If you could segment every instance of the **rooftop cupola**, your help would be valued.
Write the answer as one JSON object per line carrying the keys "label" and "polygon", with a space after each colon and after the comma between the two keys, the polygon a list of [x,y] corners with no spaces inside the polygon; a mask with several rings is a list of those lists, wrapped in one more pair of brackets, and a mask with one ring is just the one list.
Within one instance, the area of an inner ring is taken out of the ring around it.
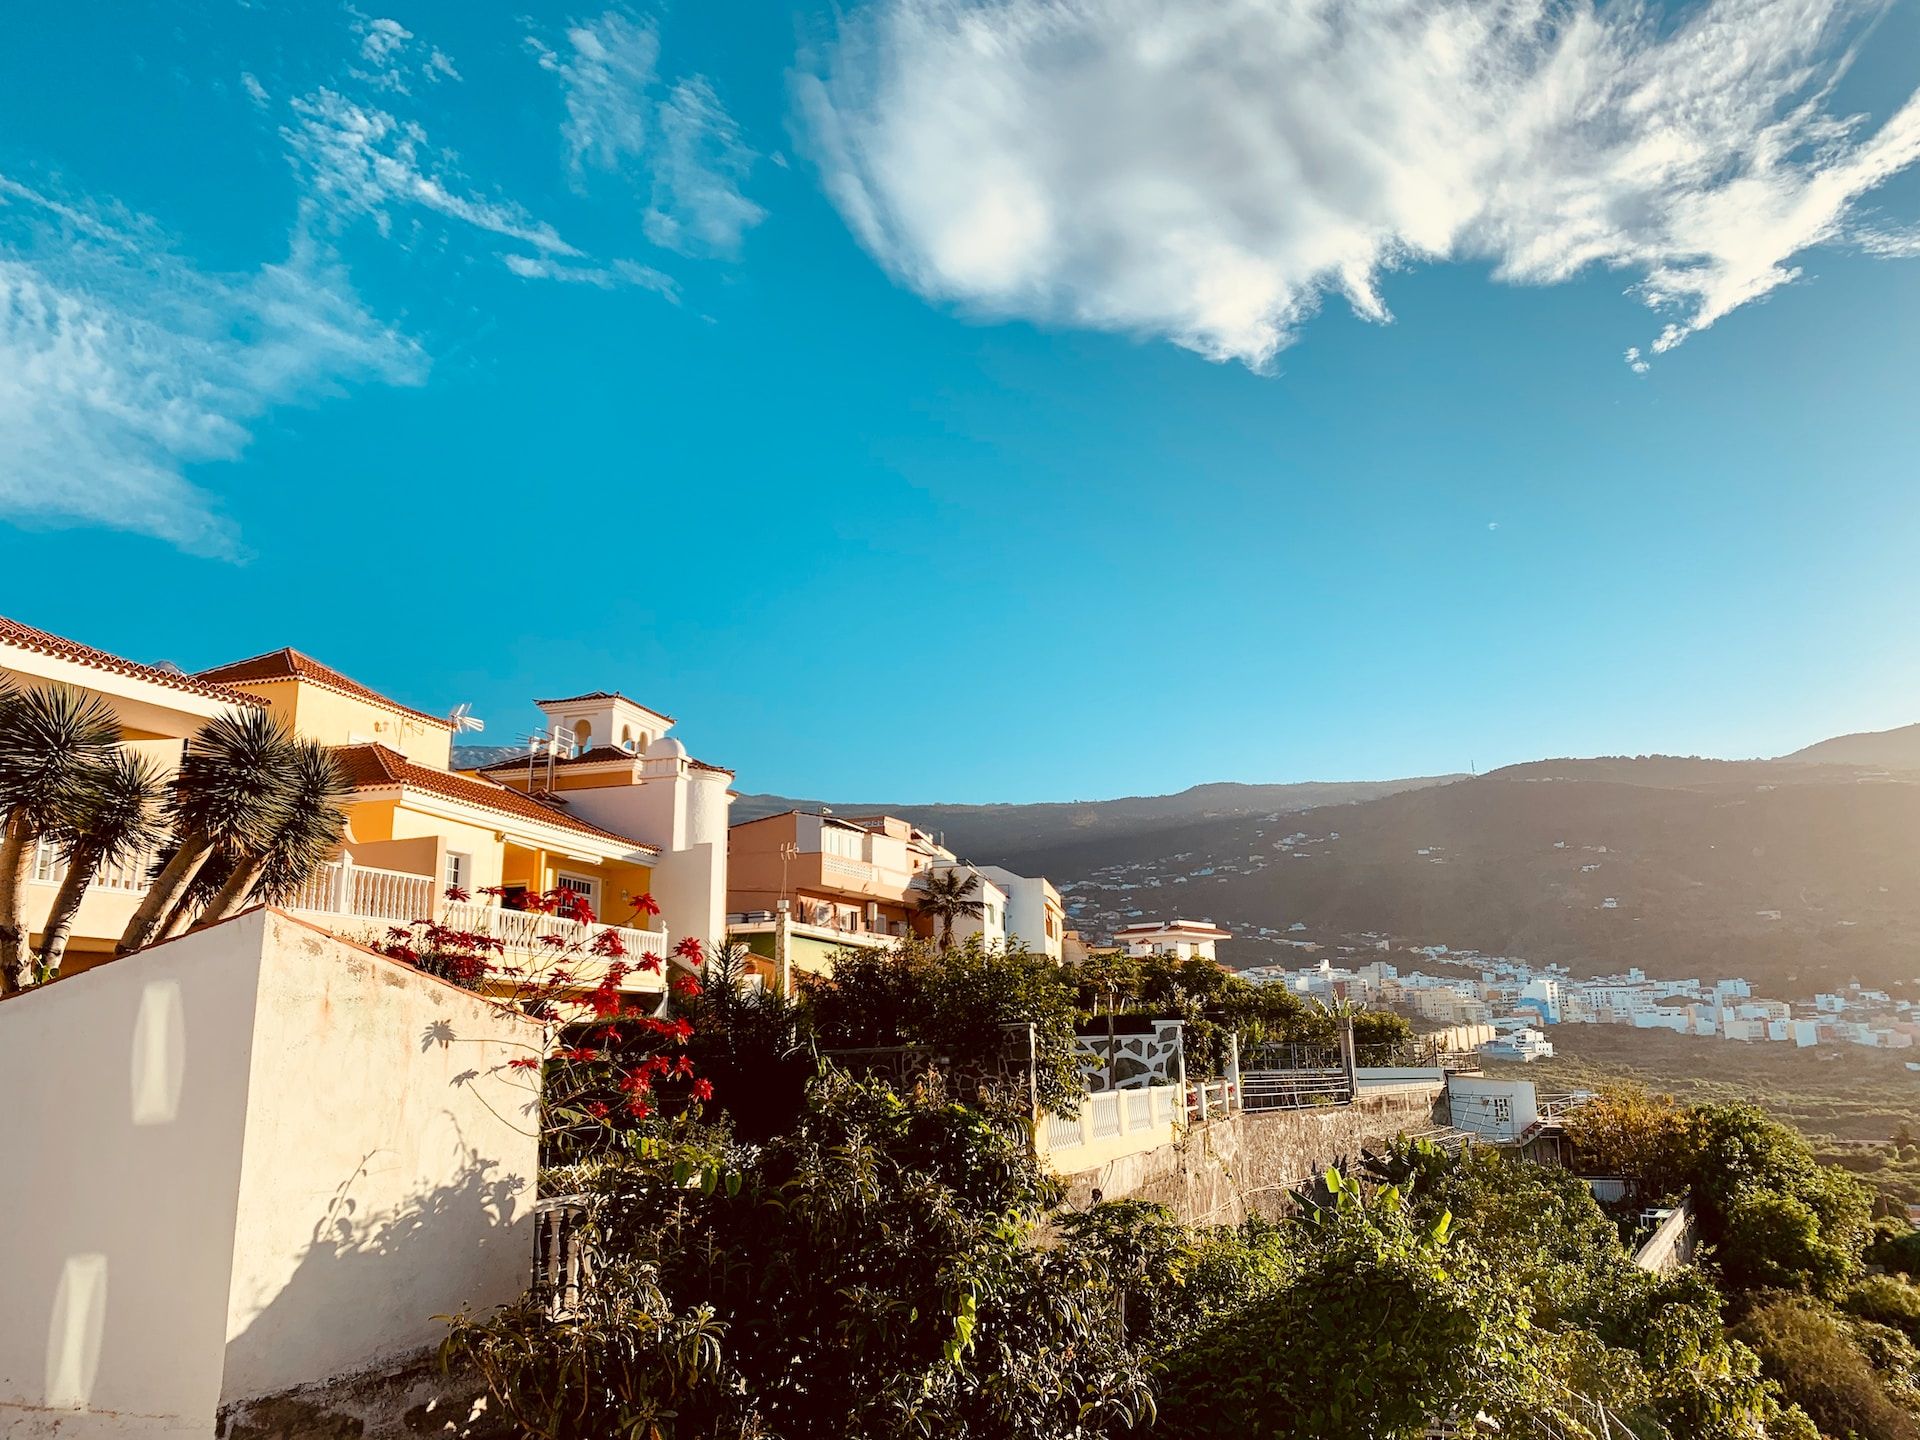
{"label": "rooftop cupola", "polygon": [[565,698],[536,701],[547,718],[549,726],[568,738],[576,754],[606,746],[641,757],[675,723],[673,717],[661,714],[616,692],[597,691]]}

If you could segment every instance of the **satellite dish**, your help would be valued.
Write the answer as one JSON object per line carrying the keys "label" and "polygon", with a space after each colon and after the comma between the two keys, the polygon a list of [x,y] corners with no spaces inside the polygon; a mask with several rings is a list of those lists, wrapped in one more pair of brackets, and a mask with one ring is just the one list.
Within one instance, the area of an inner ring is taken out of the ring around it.
{"label": "satellite dish", "polygon": [[484,731],[484,722],[471,714],[471,703],[463,703],[456,706],[447,717],[456,734],[475,733]]}

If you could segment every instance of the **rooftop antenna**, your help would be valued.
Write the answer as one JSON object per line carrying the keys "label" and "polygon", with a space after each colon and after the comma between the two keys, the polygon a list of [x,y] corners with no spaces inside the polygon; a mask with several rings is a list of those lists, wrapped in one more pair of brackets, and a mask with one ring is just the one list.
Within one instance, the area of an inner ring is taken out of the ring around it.
{"label": "rooftop antenna", "polygon": [[456,734],[477,733],[484,731],[485,725],[483,721],[472,715],[472,707],[470,703],[460,703],[450,712],[447,719]]}

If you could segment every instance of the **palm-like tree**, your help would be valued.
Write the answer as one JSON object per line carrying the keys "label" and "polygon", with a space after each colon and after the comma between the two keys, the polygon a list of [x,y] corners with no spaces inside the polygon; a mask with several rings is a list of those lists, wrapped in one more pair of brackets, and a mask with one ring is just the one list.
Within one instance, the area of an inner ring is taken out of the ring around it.
{"label": "palm-like tree", "polygon": [[58,976],[74,918],[92,881],[102,868],[126,863],[159,844],[165,833],[162,811],[166,773],[153,760],[123,748],[114,750],[92,767],[84,779],[73,814],[55,831],[67,869],[47,918],[37,956],[37,978],[41,983]]}
{"label": "palm-like tree", "polygon": [[940,943],[943,949],[951,947],[954,922],[961,917],[979,918],[985,914],[985,902],[976,896],[981,882],[978,874],[950,868],[926,872],[920,879],[923,890],[916,903],[918,913],[938,922],[940,927]]}
{"label": "palm-like tree", "polygon": [[235,857],[225,881],[209,899],[194,928],[215,924],[238,911],[252,898],[277,904],[291,897],[333,852],[344,832],[347,818],[341,803],[350,790],[332,750],[315,740],[295,741],[288,768],[290,783],[285,810],[264,847]]}
{"label": "palm-like tree", "polygon": [[263,850],[270,843],[290,806],[295,741],[285,726],[262,709],[226,714],[208,723],[187,745],[168,807],[174,837],[174,852],[158,873],[115,949],[121,956],[154,942],[199,872],[218,851],[240,856]]}
{"label": "palm-like tree", "polygon": [[67,686],[51,685],[6,693],[0,700],[0,812],[5,818],[0,832],[0,993],[15,992],[30,983],[30,966],[26,912],[26,890],[37,841],[72,818],[89,772],[120,742],[120,729],[114,714],[102,699]]}

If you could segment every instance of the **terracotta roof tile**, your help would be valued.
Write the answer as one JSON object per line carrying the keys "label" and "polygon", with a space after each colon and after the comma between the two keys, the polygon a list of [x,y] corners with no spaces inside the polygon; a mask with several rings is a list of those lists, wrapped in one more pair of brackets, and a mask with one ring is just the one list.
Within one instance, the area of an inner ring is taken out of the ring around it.
{"label": "terracotta roof tile", "polygon": [[411,788],[522,818],[556,826],[657,854],[660,848],[595,826],[566,812],[497,783],[415,764],[399,753],[377,743],[337,747],[333,750],[354,790],[372,790],[396,786]]}
{"label": "terracotta roof tile", "polygon": [[449,720],[401,704],[304,653],[289,647],[199,672],[198,679],[223,683],[256,682],[298,679],[399,712],[449,730],[453,728]]}
{"label": "terracotta roof tile", "polygon": [[[643,758],[639,755],[611,745],[593,747],[576,755],[552,757],[551,764],[562,767],[573,765],[625,761],[637,763]],[[528,756],[522,755],[508,758],[479,767],[479,773],[524,771],[529,763]],[[549,762],[548,756],[534,755],[532,763],[536,771],[545,769]]]}
{"label": "terracotta roof tile", "polygon": [[625,701],[662,718],[670,724],[676,723],[673,717],[658,711],[617,691],[597,690],[573,696],[551,699],[541,699],[534,702],[537,707],[572,704],[580,702],[616,699]]}
{"label": "terracotta roof tile", "polygon": [[0,645],[8,645],[76,663],[91,668],[144,680],[205,698],[256,708],[262,704],[259,698],[210,681],[204,676],[192,676],[126,659],[0,616]]}

